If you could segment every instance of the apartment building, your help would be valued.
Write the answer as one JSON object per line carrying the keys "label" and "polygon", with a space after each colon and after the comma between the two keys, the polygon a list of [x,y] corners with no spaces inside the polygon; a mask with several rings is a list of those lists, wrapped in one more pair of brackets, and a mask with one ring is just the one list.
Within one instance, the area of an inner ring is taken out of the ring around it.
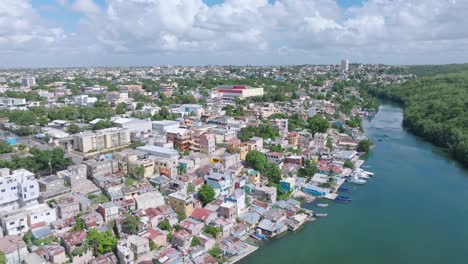
{"label": "apartment building", "polygon": [[216,143],[215,136],[214,134],[203,134],[201,135],[195,136],[192,142],[191,149],[192,151],[199,152],[205,155],[209,156],[215,152],[215,147]]}
{"label": "apartment building", "polygon": [[245,85],[221,85],[216,88],[218,93],[219,94],[220,94],[222,98],[228,99],[239,98],[244,98],[258,96],[263,96],[264,92],[263,88],[255,88]]}
{"label": "apartment building", "polygon": [[39,186],[38,182],[35,177],[34,174],[24,169],[20,169],[12,171],[11,172],[8,168],[0,169],[0,212],[5,212],[11,210],[16,209],[20,207],[30,205],[37,204],[37,200],[39,196]]}
{"label": "apartment building", "polygon": [[174,192],[176,193],[173,193],[168,196],[169,204],[174,210],[176,212],[180,214],[185,214],[185,216],[190,216],[193,212],[196,206],[193,197],[183,193],[178,192]]}
{"label": "apartment building", "polygon": [[166,140],[169,142],[173,142],[174,148],[177,148],[181,150],[185,150],[190,149],[191,143],[191,134],[190,130],[185,129],[181,128],[175,128],[168,130],[166,134]]}
{"label": "apartment building", "polygon": [[106,129],[98,130],[94,132],[90,132],[75,134],[73,136],[73,146],[74,150],[78,151],[84,154],[93,152],[102,151],[108,150],[128,145],[130,142],[130,133],[128,129],[122,128],[108,128]]}

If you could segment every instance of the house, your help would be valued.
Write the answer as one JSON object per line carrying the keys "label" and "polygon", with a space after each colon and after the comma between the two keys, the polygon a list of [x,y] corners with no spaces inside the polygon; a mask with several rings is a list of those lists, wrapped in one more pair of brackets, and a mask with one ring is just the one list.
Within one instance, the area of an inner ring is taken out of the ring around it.
{"label": "house", "polygon": [[147,254],[150,252],[149,244],[148,239],[138,236],[134,235],[130,235],[126,240],[130,248],[134,255],[134,259],[141,259]]}
{"label": "house", "polygon": [[131,249],[126,240],[124,239],[120,239],[117,244],[117,257],[119,261],[119,264],[134,264],[134,254]]}
{"label": "house", "polygon": [[244,242],[238,238],[236,237],[232,237],[232,236],[222,240],[219,245],[219,246],[226,256],[232,257],[237,256],[241,256],[251,250],[253,246],[250,245]]}
{"label": "house", "polygon": [[181,264],[185,262],[184,260],[184,256],[181,252],[174,248],[170,248],[163,250],[159,256],[155,259],[156,263],[161,264]]}
{"label": "house", "polygon": [[87,229],[89,229],[93,227],[97,227],[102,225],[104,223],[103,218],[101,214],[97,212],[94,212],[86,214],[80,216],[79,218],[85,223]]}
{"label": "house", "polygon": [[40,247],[33,251],[35,253],[45,260],[52,263],[57,264],[65,263],[68,260],[64,247],[59,244],[55,243],[53,243],[54,244],[40,246]]}
{"label": "house", "polygon": [[7,235],[7,236],[0,238],[0,252],[1,252],[5,254],[6,262],[8,264],[22,263],[22,262],[28,254],[28,250],[26,245],[21,236],[17,235]]}
{"label": "house", "polygon": [[194,210],[190,216],[192,218],[205,223],[206,225],[217,218],[217,213],[213,211],[203,208],[198,208]]}
{"label": "house", "polygon": [[216,240],[210,236],[208,236],[204,234],[200,234],[198,237],[200,242],[200,244],[206,252],[212,248],[216,245]]}
{"label": "house", "polygon": [[140,234],[139,235],[140,237],[145,238],[149,240],[151,240],[157,245],[163,247],[167,245],[167,238],[168,232],[160,229],[158,228],[149,227],[147,230]]}
{"label": "house", "polygon": [[323,197],[329,194],[330,192],[330,190],[326,188],[322,188],[312,184],[306,184],[302,185],[302,191],[309,194],[320,197]]}
{"label": "house", "polygon": [[107,222],[112,221],[110,220],[116,219],[119,215],[119,206],[116,204],[112,202],[105,202],[107,203],[100,204],[98,208],[97,207],[97,212],[100,213],[103,218],[104,221]]}
{"label": "house", "polygon": [[258,223],[257,230],[258,232],[268,236],[273,237],[284,232],[288,229],[287,225],[283,222],[279,222],[277,223],[272,221],[268,219],[262,219],[259,224]]}
{"label": "house", "polygon": [[204,223],[199,221],[192,218],[187,218],[179,224],[179,225],[189,233],[192,235],[197,235],[201,233],[204,227]]}
{"label": "house", "polygon": [[277,189],[275,187],[259,186],[261,187],[256,187],[253,193],[253,197],[260,200],[265,201],[272,203],[276,202],[277,193]]}
{"label": "house", "polygon": [[186,251],[190,246],[192,238],[192,235],[184,229],[174,233],[171,241],[171,245],[176,248],[182,251]]}
{"label": "house", "polygon": [[280,180],[279,189],[281,192],[286,193],[292,192],[295,188],[295,184],[296,182],[295,178],[290,177],[285,179]]}
{"label": "house", "polygon": [[237,207],[236,203],[229,202],[225,202],[221,204],[218,209],[218,214],[222,217],[223,217],[227,219],[235,219],[237,216]]}
{"label": "house", "polygon": [[97,257],[96,257],[87,263],[90,264],[117,264],[119,263],[117,258],[115,254],[112,252],[110,252]]}
{"label": "house", "polygon": [[196,264],[218,264],[219,262],[213,257],[207,253],[205,253],[201,255],[194,258],[193,259],[193,263]]}
{"label": "house", "polygon": [[177,213],[168,205],[164,205],[156,208],[149,208],[145,210],[142,214],[143,216],[147,217],[151,227],[157,227],[161,221],[162,221],[166,219],[172,225],[170,226],[174,225],[179,222]]}
{"label": "house", "polygon": [[70,254],[77,248],[84,246],[85,239],[87,234],[85,230],[81,230],[83,231],[79,231],[70,233],[65,233],[63,237],[62,238],[62,243],[64,246],[68,254]]}
{"label": "house", "polygon": [[186,194],[184,194],[180,192],[175,192],[177,193],[172,193],[168,196],[169,204],[174,210],[175,211],[180,214],[184,214],[186,216],[190,216],[194,210],[195,208],[195,202],[193,197]]}
{"label": "house", "polygon": [[53,222],[57,220],[56,208],[51,208],[46,204],[39,204],[37,205],[33,205],[23,209],[27,210],[26,211],[28,215],[28,224],[31,229],[48,226]]}
{"label": "house", "polygon": [[25,233],[29,230],[29,227],[27,223],[27,213],[23,210],[19,210],[11,211],[2,215],[1,216],[1,221],[3,232],[7,235],[21,235]]}
{"label": "house", "polygon": [[236,189],[235,191],[224,199],[225,202],[231,202],[236,204],[237,208],[237,215],[239,215],[244,211],[246,207],[245,200],[246,199],[245,192],[243,189]]}
{"label": "house", "polygon": [[206,183],[212,187],[215,191],[216,195],[228,195],[230,191],[230,189],[233,183],[231,175],[226,171],[224,172],[220,170],[216,169],[213,169],[209,174],[206,179]]}
{"label": "house", "polygon": [[155,192],[148,192],[140,195],[134,198],[138,209],[141,210],[145,210],[152,207],[157,207],[161,206],[165,204],[164,198],[162,194],[154,191]]}
{"label": "house", "polygon": [[232,220],[221,217],[219,217],[210,223],[210,225],[220,228],[222,237],[228,237],[231,233],[231,231],[234,225],[234,223]]}
{"label": "house", "polygon": [[29,205],[33,205],[38,203],[37,199],[39,198],[39,186],[38,182],[33,173],[28,171],[29,170],[21,169],[11,171],[7,168],[2,168],[0,171],[0,212],[5,212],[25,206]]}

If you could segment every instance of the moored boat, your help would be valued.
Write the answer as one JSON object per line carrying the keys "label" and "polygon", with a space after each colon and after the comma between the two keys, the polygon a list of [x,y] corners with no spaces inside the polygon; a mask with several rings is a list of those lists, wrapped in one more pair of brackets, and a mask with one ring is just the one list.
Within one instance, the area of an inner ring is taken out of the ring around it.
{"label": "moored boat", "polygon": [[320,203],[322,204],[317,204],[318,207],[323,207],[321,208],[328,207],[328,204],[326,204]]}

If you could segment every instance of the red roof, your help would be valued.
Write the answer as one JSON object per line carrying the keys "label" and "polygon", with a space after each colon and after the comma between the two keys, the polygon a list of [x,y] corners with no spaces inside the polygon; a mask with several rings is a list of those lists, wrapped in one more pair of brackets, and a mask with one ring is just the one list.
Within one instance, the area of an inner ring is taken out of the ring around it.
{"label": "red roof", "polygon": [[194,210],[191,216],[193,218],[199,220],[206,221],[208,218],[213,212],[213,211],[203,208],[198,208]]}

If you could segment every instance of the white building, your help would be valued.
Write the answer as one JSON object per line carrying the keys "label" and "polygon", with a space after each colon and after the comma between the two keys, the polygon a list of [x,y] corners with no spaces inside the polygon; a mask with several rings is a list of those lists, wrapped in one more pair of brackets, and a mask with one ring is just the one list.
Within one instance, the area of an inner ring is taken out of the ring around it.
{"label": "white building", "polygon": [[23,209],[27,212],[28,220],[28,224],[30,229],[33,229],[41,227],[48,226],[53,222],[57,220],[57,215],[56,210],[55,208],[51,208],[46,204],[36,204],[38,205],[33,205]]}
{"label": "white building", "polygon": [[345,59],[341,60],[341,71],[343,72],[347,72],[349,69],[349,60]]}
{"label": "white building", "polygon": [[0,100],[0,108],[11,110],[26,110],[28,106],[26,99],[22,98],[9,98],[1,97]]}
{"label": "white building", "polygon": [[126,118],[118,118],[114,120],[113,121],[113,122],[116,127],[125,128],[129,130],[130,132],[135,134],[138,133],[146,133],[152,130],[152,123],[151,121],[146,119]]}
{"label": "white building", "polygon": [[314,135],[314,145],[317,147],[325,147],[326,145],[327,139],[328,137],[326,133],[317,133],[315,134]]}
{"label": "white building", "polygon": [[28,216],[26,211],[22,210],[14,210],[3,214],[0,219],[2,227],[3,230],[5,235],[20,235],[24,234],[29,231],[29,226],[27,222]]}
{"label": "white building", "polygon": [[73,97],[73,102],[78,105],[81,106],[89,106],[93,105],[97,102],[97,98],[95,97],[91,97],[85,94],[81,94],[83,95],[78,95]]}
{"label": "white building", "polygon": [[21,85],[27,87],[31,87],[36,85],[36,81],[34,77],[26,77],[21,79]]}
{"label": "white building", "polygon": [[20,169],[10,172],[9,168],[0,169],[0,212],[4,212],[18,208],[24,206],[37,204],[37,200],[39,196],[39,186],[38,182],[35,177],[34,174],[24,169]]}
{"label": "white building", "polygon": [[179,122],[175,121],[167,120],[162,120],[160,121],[153,121],[152,124],[152,129],[160,135],[161,135],[165,136],[167,131],[173,129],[179,128]]}

